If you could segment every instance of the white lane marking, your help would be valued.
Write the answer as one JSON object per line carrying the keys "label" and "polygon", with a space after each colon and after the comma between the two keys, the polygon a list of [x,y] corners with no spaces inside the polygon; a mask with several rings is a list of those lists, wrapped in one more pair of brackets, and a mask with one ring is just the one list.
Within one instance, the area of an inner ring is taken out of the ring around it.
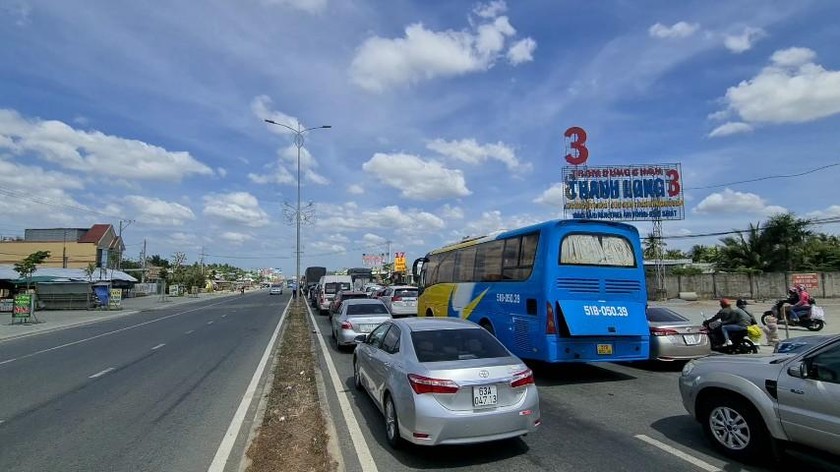
{"label": "white lane marking", "polygon": [[162,343],[157,345],[150,349],[153,351],[165,346],[165,343]]}
{"label": "white lane marking", "polygon": [[97,373],[90,376],[89,375],[89,379],[94,379],[102,376],[110,372],[115,370],[115,368],[114,367],[110,367],[108,368],[103,370]]}
{"label": "white lane marking", "polygon": [[1,362],[0,361],[0,365],[1,365],[13,362],[17,360],[17,358],[13,358],[11,359],[5,360]]}
{"label": "white lane marking", "polygon": [[194,332],[194,330],[188,330],[190,331],[187,331],[184,333],[188,335]]}
{"label": "white lane marking", "polygon": [[348,428],[359,462],[363,471],[367,471],[374,472],[378,471],[377,467],[373,459],[365,438],[356,419],[348,400],[349,394],[348,390],[343,388],[343,384],[338,375],[333,362],[316,321],[308,305],[307,310],[325,359],[332,382],[335,388],[341,411]]}
{"label": "white lane marking", "polygon": [[208,321],[207,324],[207,325],[211,325],[215,322],[211,320],[212,321]]}
{"label": "white lane marking", "polygon": [[[223,301],[173,314],[114,330],[103,333],[90,337],[56,346],[31,353],[15,359],[14,360],[24,359],[45,353],[57,350],[79,344],[96,339],[129,330],[161,321],[171,318],[203,309],[223,303],[229,300],[223,300]],[[1,364],[8,361],[4,361]]]}
{"label": "white lane marking", "polygon": [[[260,361],[225,434],[211,464],[208,469],[208,472],[223,471],[228,460],[239,432],[245,419],[246,414],[254,398],[258,384],[269,358],[290,305],[287,305],[271,337]],[[267,375],[273,375],[272,372]]]}
{"label": "white lane marking", "polygon": [[226,318],[227,314],[224,314],[220,317],[225,318]]}
{"label": "white lane marking", "polygon": [[708,472],[720,472],[721,469],[671,446],[662,442],[645,435],[641,434],[635,436],[636,438],[641,440],[692,464]]}

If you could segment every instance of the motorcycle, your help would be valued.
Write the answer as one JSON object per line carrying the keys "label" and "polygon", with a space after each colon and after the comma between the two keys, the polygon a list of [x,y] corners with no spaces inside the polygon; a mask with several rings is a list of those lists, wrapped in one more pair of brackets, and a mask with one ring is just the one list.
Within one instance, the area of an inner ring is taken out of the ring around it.
{"label": "motorcycle", "polygon": [[[761,323],[766,326],[767,324],[766,320],[770,315],[776,318],[779,325],[787,324],[788,327],[797,326],[803,327],[811,331],[818,331],[823,330],[825,323],[823,310],[815,310],[813,304],[806,315],[800,316],[799,320],[794,320],[790,319],[790,305],[786,306],[788,300],[778,300],[772,307],[772,308],[764,313],[761,318]],[[780,316],[780,312],[784,312],[784,317]]]}
{"label": "motorcycle", "polygon": [[724,354],[755,354],[759,352],[758,346],[749,338],[746,330],[730,333],[730,339],[732,345],[727,346],[721,329],[722,323],[719,321],[710,322],[710,320],[704,320],[702,324],[704,328],[704,332],[708,335],[712,350]]}

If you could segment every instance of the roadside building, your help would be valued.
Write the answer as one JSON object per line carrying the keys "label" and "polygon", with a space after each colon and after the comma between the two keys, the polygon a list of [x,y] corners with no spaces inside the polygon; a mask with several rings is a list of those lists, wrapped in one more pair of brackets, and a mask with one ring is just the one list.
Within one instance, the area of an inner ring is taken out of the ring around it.
{"label": "roadside building", "polygon": [[116,268],[118,256],[124,252],[125,246],[111,224],[96,224],[89,228],[66,228],[26,229],[23,239],[6,240],[0,241],[0,265],[12,265],[22,261],[29,255],[38,251],[50,251],[50,256],[39,267],[69,268],[82,269],[93,263],[96,268]]}

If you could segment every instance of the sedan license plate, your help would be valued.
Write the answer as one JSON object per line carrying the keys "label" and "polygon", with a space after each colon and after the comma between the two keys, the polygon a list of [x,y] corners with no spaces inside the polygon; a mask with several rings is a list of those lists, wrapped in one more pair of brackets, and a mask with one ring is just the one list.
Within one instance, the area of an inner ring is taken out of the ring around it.
{"label": "sedan license plate", "polygon": [[493,385],[485,385],[483,386],[477,386],[473,387],[473,401],[474,407],[481,407],[494,406],[498,403],[497,390],[497,386]]}
{"label": "sedan license plate", "polygon": [[359,326],[360,332],[364,333],[368,333],[372,331],[374,329],[375,325],[371,324],[362,324],[360,325]]}
{"label": "sedan license plate", "polygon": [[695,334],[693,335],[683,335],[683,338],[686,345],[696,345],[700,343],[701,339],[701,335],[699,334]]}
{"label": "sedan license plate", "polygon": [[613,353],[613,348],[612,344],[598,344],[597,347],[597,354],[600,355],[612,355]]}

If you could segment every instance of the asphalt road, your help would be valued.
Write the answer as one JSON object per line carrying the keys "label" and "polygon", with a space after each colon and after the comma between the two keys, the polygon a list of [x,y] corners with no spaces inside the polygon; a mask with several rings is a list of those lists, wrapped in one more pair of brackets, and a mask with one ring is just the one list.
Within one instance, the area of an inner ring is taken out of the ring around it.
{"label": "asphalt road", "polygon": [[[78,470],[141,471],[207,471],[286,305],[289,295],[269,296],[266,290],[249,294],[136,314],[94,324],[0,343],[0,471]],[[237,443],[240,454],[230,459],[228,470],[238,464],[247,431],[242,432]]]}
{"label": "asphalt road", "polygon": [[[428,448],[412,446],[394,452],[386,443],[382,416],[365,393],[356,392],[352,385],[352,353],[338,351],[331,345],[327,317],[314,314],[339,379],[337,386],[329,377],[325,380],[328,400],[347,471],[364,470],[351,440],[351,427],[344,421],[337,395],[347,395],[352,412],[378,471],[446,470],[471,471],[580,471],[727,470],[763,470],[755,467],[747,468],[716,453],[706,442],[699,425],[684,410],[677,387],[680,366],[581,364],[556,367],[534,365],[539,390],[543,423],[539,431],[525,438],[470,446]],[[834,466],[827,460],[809,453],[791,452],[785,456],[783,467],[817,471],[840,471],[840,467]]]}

